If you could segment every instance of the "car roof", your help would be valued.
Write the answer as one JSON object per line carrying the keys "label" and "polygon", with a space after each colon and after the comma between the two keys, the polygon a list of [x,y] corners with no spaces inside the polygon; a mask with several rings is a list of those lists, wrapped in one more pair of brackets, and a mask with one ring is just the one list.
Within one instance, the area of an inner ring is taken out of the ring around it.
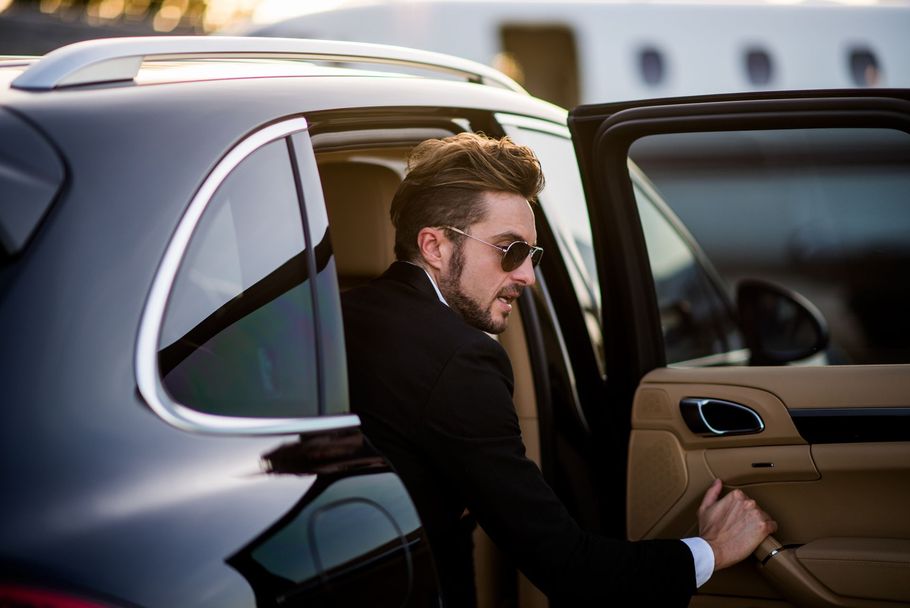
{"label": "car roof", "polygon": [[[513,112],[564,123],[566,111],[531,96],[513,80],[488,66],[448,55],[384,45],[317,40],[210,36],[206,37],[144,37],[91,40],[63,47],[41,57],[0,57],[0,105],[16,108],[78,106],[90,98],[94,101],[105,99],[111,93],[127,96],[134,102],[146,94],[157,103],[183,103],[212,95],[212,86],[222,94],[227,87],[240,101],[285,89],[301,92],[300,82],[305,81],[304,95],[298,97],[298,112],[348,108],[438,106]],[[152,94],[150,85],[174,86],[179,93],[172,98]]]}
{"label": "car roof", "polygon": [[[99,40],[64,47],[41,58],[0,57],[0,116],[7,116],[10,129],[32,127],[29,138],[51,146],[78,179],[68,183],[71,189],[107,187],[108,182],[126,192],[131,181],[140,183],[146,173],[167,167],[167,176],[142,189],[149,208],[184,199],[211,168],[211,163],[252,131],[277,120],[305,116],[309,124],[352,111],[361,125],[371,128],[387,125],[382,117],[396,116],[395,126],[423,127],[431,117],[458,117],[474,111],[523,115],[565,124],[566,111],[533,97],[490,68],[455,58],[378,45],[328,44],[323,41],[288,41],[177,37],[157,39],[151,44],[142,39]],[[73,207],[115,195],[93,190],[68,202]],[[361,70],[349,63],[364,64],[377,69]],[[109,175],[103,179],[84,179],[90,175]],[[173,189],[167,196],[158,189]]]}

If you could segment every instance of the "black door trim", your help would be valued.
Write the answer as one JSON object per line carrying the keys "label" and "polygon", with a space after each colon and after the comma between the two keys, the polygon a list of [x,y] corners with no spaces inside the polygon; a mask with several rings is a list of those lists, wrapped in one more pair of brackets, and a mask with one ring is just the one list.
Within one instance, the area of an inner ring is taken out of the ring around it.
{"label": "black door trim", "polygon": [[790,414],[794,424],[802,437],[812,444],[827,443],[849,443],[910,441],[910,406],[899,408],[831,408],[809,409],[791,409]]}

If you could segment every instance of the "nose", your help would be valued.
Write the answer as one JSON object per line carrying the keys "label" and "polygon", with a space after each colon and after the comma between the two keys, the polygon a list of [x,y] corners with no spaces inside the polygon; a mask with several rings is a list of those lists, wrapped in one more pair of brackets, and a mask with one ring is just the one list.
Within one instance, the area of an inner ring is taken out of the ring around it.
{"label": "nose", "polygon": [[536,277],[530,255],[528,256],[519,267],[512,271],[511,276],[512,280],[515,282],[525,286],[532,286],[536,281]]}

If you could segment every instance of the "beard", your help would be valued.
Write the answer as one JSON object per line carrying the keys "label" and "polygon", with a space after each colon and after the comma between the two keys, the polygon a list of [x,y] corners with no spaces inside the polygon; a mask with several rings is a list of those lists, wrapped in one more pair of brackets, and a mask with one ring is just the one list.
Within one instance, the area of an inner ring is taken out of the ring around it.
{"label": "beard", "polygon": [[[458,314],[470,325],[487,333],[496,334],[502,333],[507,328],[508,316],[504,317],[499,321],[494,320],[489,308],[484,308],[481,303],[464,292],[460,281],[464,268],[464,262],[463,247],[457,247],[453,254],[447,272],[440,277],[438,287],[449,305]],[[502,290],[503,295],[507,294],[517,299],[523,287],[519,285],[513,285]]]}

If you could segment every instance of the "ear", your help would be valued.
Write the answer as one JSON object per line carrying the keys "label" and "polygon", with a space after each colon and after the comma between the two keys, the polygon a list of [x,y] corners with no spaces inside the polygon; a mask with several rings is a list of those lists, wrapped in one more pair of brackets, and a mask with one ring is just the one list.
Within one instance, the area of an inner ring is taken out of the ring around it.
{"label": "ear", "polygon": [[439,271],[444,267],[450,253],[451,244],[445,237],[442,229],[431,227],[424,227],[418,232],[417,239],[418,250],[425,264],[429,267]]}

